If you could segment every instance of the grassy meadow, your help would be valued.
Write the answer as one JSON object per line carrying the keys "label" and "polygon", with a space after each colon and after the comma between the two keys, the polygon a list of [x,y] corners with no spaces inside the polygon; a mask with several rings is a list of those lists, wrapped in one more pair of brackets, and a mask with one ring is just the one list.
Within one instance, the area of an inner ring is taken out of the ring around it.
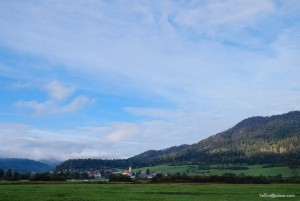
{"label": "grassy meadow", "polygon": [[271,199],[273,198],[266,198],[259,196],[262,194],[270,195],[274,193],[286,196],[289,195],[293,197],[277,198],[274,200],[300,200],[300,185],[286,184],[252,185],[216,184],[126,184],[122,183],[92,184],[74,184],[70,183],[52,184],[8,184],[4,185],[0,185],[0,201],[32,201],[34,200],[43,201],[124,201],[128,200],[135,201],[197,201],[201,200],[210,201],[245,201],[249,200],[253,201]]}
{"label": "grassy meadow", "polygon": [[[300,176],[300,170],[299,168],[295,169],[292,169],[286,166],[272,167],[263,168],[263,165],[242,165],[249,168],[248,169],[242,170],[220,169],[217,168],[222,166],[220,165],[212,165],[211,164],[210,169],[207,170],[199,169],[197,165],[182,165],[178,166],[164,165],[160,165],[158,166],[144,167],[140,169],[135,169],[134,171],[144,170],[148,169],[152,172],[156,172],[169,173],[174,174],[179,172],[182,174],[184,173],[190,176],[201,175],[221,175],[225,173],[233,173],[237,175],[242,174],[252,176],[261,176],[259,175],[268,176],[276,176],[280,174],[284,177]],[[238,165],[229,164],[226,164],[222,167],[233,167]]]}

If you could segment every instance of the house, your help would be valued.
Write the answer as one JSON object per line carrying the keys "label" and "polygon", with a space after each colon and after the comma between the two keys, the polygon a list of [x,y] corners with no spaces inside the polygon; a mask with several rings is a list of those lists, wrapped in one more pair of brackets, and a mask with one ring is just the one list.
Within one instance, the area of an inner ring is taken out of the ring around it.
{"label": "house", "polygon": [[132,172],[131,163],[128,170],[124,170],[122,171],[122,175],[126,175],[130,177],[132,179],[136,178],[135,177],[134,173],[132,173]]}
{"label": "house", "polygon": [[151,179],[152,179],[154,175],[149,173],[146,172],[148,171],[142,171],[139,176],[142,178]]}
{"label": "house", "polygon": [[132,176],[130,175],[132,174],[131,171],[127,170],[123,170],[122,173],[124,175]]}
{"label": "house", "polygon": [[123,170],[122,173],[124,175],[132,176],[132,172],[131,163],[128,169],[129,170]]}

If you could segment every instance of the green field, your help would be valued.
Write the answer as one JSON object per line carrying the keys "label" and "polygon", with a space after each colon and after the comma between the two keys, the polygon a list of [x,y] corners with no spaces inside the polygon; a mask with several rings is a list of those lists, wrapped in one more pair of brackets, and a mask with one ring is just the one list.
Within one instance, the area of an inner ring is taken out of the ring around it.
{"label": "green field", "polygon": [[201,200],[210,201],[240,201],[249,200],[253,201],[260,200],[270,200],[273,198],[260,197],[260,194],[265,194],[269,195],[273,194],[284,196],[288,195],[293,197],[276,198],[275,200],[300,200],[300,185],[282,184],[256,185],[244,185],[222,184],[126,184],[122,183],[118,184],[113,184],[109,183],[105,184],[65,184],[33,184],[5,185],[0,185],[0,201],[102,201],[124,201],[128,200],[133,201],[197,201]]}
{"label": "green field", "polygon": [[[211,165],[209,170],[207,170],[199,169],[197,165],[182,165],[178,166],[164,165],[158,165],[160,166],[145,167],[140,169],[136,169],[133,171],[144,170],[148,169],[152,172],[170,173],[173,174],[178,173],[178,172],[182,174],[184,173],[191,176],[198,175],[221,175],[225,173],[233,173],[237,175],[242,174],[252,176],[257,176],[261,175],[268,176],[276,176],[280,173],[283,177],[300,176],[300,170],[299,168],[295,169],[292,169],[286,166],[273,167],[263,168],[263,165],[244,165],[250,169],[242,170],[230,170],[226,169],[222,170],[218,169],[215,168],[222,165]],[[236,165],[228,164],[223,166],[225,167],[234,166]]]}

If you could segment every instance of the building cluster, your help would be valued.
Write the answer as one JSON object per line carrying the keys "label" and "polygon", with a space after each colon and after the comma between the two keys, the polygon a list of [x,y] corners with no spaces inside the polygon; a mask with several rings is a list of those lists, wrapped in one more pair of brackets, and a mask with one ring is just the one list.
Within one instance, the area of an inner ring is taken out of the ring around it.
{"label": "building cluster", "polygon": [[85,175],[84,179],[90,178],[94,179],[108,177],[111,175],[125,175],[131,178],[132,179],[151,179],[156,176],[157,172],[154,172],[150,173],[149,169],[147,170],[140,170],[136,172],[133,172],[132,169],[131,164],[128,169],[122,170],[118,170],[113,168],[109,168],[98,170],[93,169],[85,170],[68,169],[61,171],[57,172],[59,173],[57,174],[68,175],[70,179],[74,179],[83,178],[78,175]]}

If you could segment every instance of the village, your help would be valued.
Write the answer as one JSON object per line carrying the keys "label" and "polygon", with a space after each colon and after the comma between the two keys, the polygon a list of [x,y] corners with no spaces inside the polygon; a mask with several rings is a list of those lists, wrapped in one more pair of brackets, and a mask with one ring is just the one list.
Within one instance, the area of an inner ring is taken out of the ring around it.
{"label": "village", "polygon": [[115,176],[124,176],[129,178],[132,180],[141,180],[141,179],[145,180],[150,180],[154,177],[159,174],[163,174],[160,172],[152,172],[151,173],[149,169],[144,170],[132,171],[132,169],[131,165],[126,169],[122,169],[124,170],[112,168],[95,169],[83,170],[71,169],[67,169],[60,171],[57,172],[58,175],[61,175],[71,180],[108,180],[110,177]]}

